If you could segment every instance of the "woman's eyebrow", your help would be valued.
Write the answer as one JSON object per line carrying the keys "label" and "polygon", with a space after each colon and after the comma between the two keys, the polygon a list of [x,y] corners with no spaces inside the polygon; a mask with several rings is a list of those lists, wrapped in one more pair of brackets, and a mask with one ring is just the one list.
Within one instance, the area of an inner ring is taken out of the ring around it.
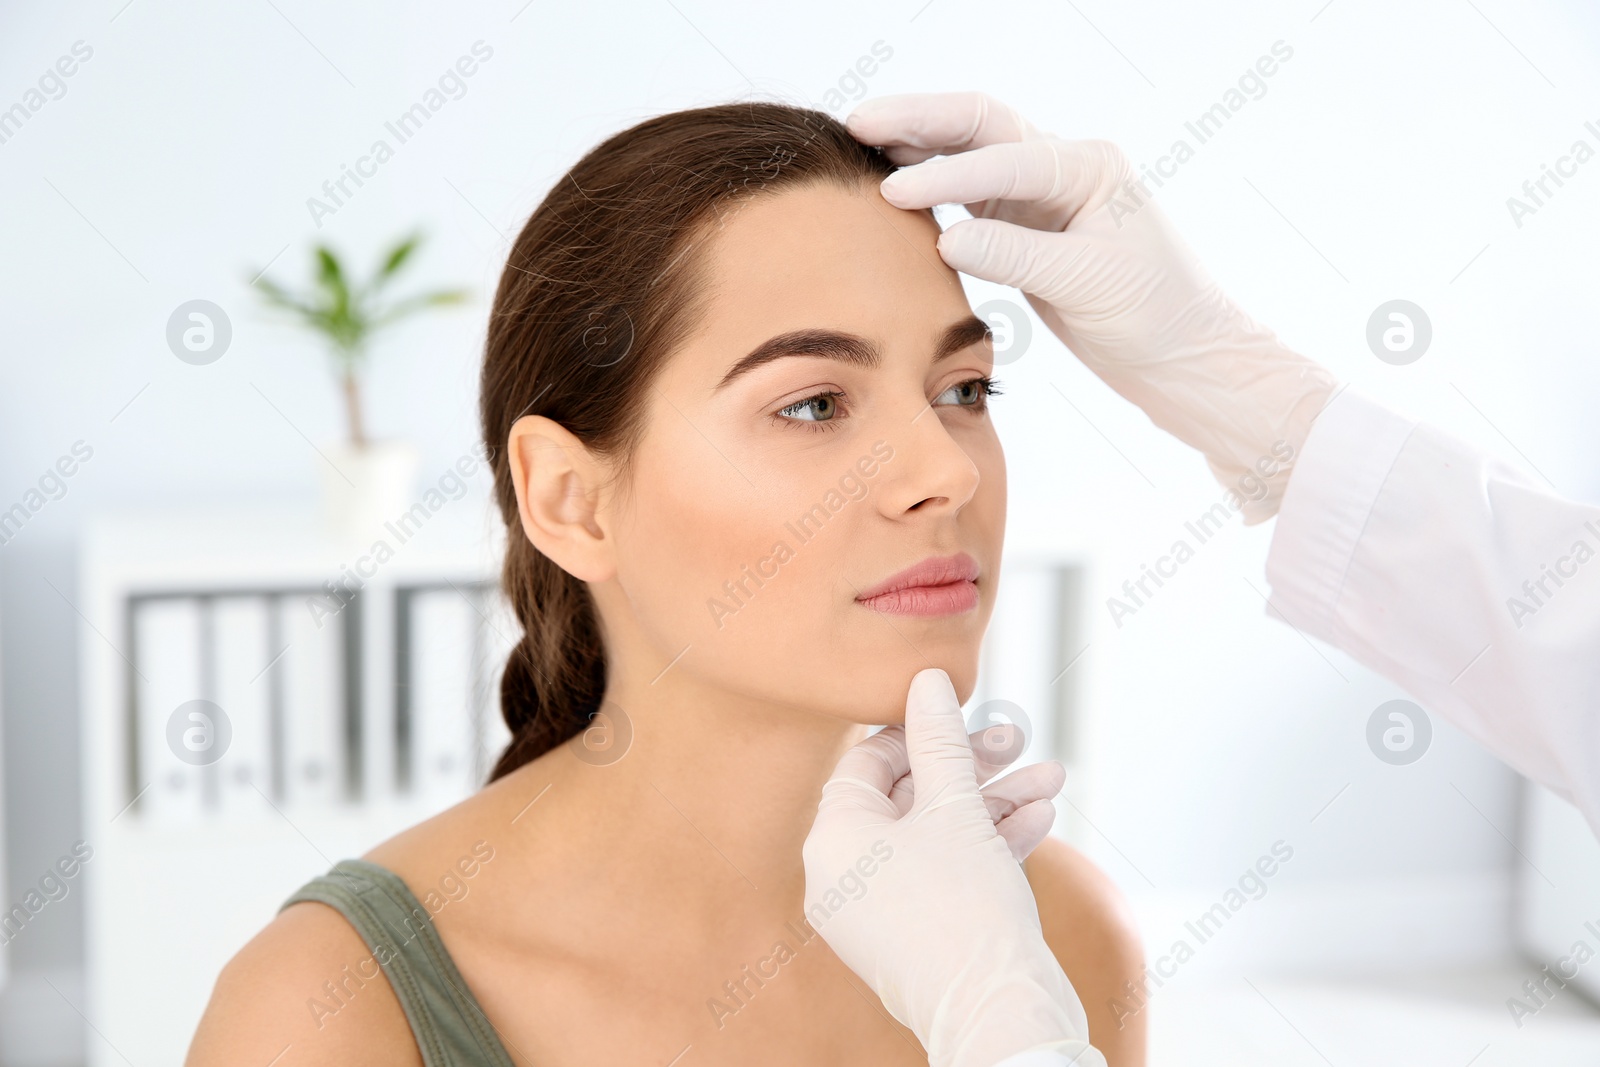
{"label": "woman's eyebrow", "polygon": [[[821,328],[790,331],[773,337],[759,345],[732,366],[715,388],[720,390],[741,375],[766,363],[790,356],[820,356],[867,368],[876,367],[881,359],[881,350],[874,342],[851,333]],[[974,344],[990,338],[992,333],[987,323],[972,314],[947,326],[936,345],[931,362],[936,363]]]}

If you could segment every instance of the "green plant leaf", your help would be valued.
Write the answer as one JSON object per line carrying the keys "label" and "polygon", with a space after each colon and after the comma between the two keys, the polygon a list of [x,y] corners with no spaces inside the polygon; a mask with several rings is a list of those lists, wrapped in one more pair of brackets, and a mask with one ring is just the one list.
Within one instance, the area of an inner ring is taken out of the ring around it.
{"label": "green plant leaf", "polygon": [[288,313],[329,341],[332,357],[342,374],[358,375],[368,355],[368,340],[375,331],[426,308],[463,302],[470,294],[461,290],[441,290],[410,296],[383,307],[378,303],[377,294],[410,261],[423,238],[421,233],[415,233],[393,244],[368,284],[354,285],[336,252],[326,246],[315,246],[313,286],[303,293],[293,293],[259,273],[253,282],[268,303]]}
{"label": "green plant leaf", "polygon": [[336,346],[347,353],[358,349],[371,328],[362,309],[354,304],[346,276],[335,253],[324,245],[316,249],[318,268],[317,282],[326,297],[325,315],[326,331]]}
{"label": "green plant leaf", "polygon": [[398,301],[386,309],[374,315],[371,321],[371,326],[374,330],[393,323],[428,307],[462,304],[467,300],[469,293],[464,290],[442,290],[411,296]]}
{"label": "green plant leaf", "polygon": [[314,320],[319,313],[317,309],[291,294],[276,283],[263,275],[256,278],[253,284],[263,293],[268,302],[276,306],[295,313],[314,325]]}
{"label": "green plant leaf", "polygon": [[421,235],[412,235],[399,243],[389,252],[381,266],[371,288],[375,290],[389,280],[404,266],[421,242]]}
{"label": "green plant leaf", "polygon": [[331,303],[336,307],[348,309],[350,293],[341,265],[335,253],[325,246],[318,246],[315,251],[318,265],[317,282],[331,298]]}

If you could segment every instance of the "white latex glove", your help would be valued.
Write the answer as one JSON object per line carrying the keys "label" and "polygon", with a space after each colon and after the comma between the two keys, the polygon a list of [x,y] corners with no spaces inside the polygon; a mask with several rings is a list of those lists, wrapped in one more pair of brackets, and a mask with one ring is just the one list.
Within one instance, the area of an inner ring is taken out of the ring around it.
{"label": "white latex glove", "polygon": [[1128,159],[1115,145],[1101,141],[1068,141],[1040,131],[1006,106],[978,92],[890,96],[862,102],[847,119],[848,130],[863,143],[884,147],[890,160],[905,167],[881,182],[882,195],[892,204],[908,209],[960,202],[976,217],[950,225],[938,241],[942,258],[957,271],[1021,289],[1044,323],[1109,386],[1144,410],[1154,423],[1204,453],[1219,482],[1241,495],[1246,523],[1261,522],[1275,514],[1292,466],[1315,418],[1339,386],[1328,369],[1290,350],[1225,296],[1138,182]]}
{"label": "white latex glove", "polygon": [[[1087,1067],[1104,1067],[1104,1058],[1089,1045],[1086,1016],[1077,995],[1045,941],[1031,888],[1003,833],[1008,822],[1033,828],[1021,835],[1037,842],[1038,814],[1051,812],[1047,797],[1032,799],[996,824],[977,783],[973,754],[953,688],[943,670],[919,671],[909,688],[904,731],[884,730],[848,751],[823,789],[817,817],[803,847],[806,917],[843,961],[875,991],[891,1014],[918,1035],[933,1067],[988,1067],[1025,1050],[1056,1051]],[[915,789],[895,797],[896,785],[908,771]]]}

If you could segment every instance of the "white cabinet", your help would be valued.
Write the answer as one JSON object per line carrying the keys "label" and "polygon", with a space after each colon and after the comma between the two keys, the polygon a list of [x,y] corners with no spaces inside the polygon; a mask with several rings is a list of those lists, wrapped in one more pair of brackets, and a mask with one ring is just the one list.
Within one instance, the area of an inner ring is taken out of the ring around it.
{"label": "white cabinet", "polygon": [[285,509],[123,516],[94,523],[84,543],[79,606],[82,615],[84,836],[92,854],[82,869],[87,910],[86,1013],[102,1036],[88,1039],[91,1064],[180,1063],[222,964],[310,877],[466,796],[480,784],[507,738],[498,713],[498,673],[519,630],[495,588],[501,549],[498,518],[464,499],[401,542],[382,531],[391,552],[335,541],[321,532],[315,513]]}

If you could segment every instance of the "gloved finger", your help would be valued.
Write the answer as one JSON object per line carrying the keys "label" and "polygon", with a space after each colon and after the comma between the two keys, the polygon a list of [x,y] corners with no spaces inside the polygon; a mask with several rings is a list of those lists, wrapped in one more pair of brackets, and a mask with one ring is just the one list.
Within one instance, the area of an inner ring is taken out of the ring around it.
{"label": "gloved finger", "polygon": [[883,744],[889,747],[886,752],[892,757],[892,768],[897,776],[889,792],[889,797],[898,816],[903,816],[909,811],[914,799],[913,779],[909,771],[909,756],[907,752],[903,725],[896,724],[885,727],[872,737],[884,739]]}
{"label": "gloved finger", "polygon": [[997,143],[1035,138],[1043,136],[1015,110],[982,92],[894,94],[861,102],[845,120],[846,128],[859,142],[876,146],[910,146],[948,154]]}
{"label": "gloved finger", "polygon": [[898,166],[907,166],[914,165],[943,153],[938,149],[900,145],[884,147],[883,151],[886,157]]}
{"label": "gloved finger", "polygon": [[[1007,769],[1020,756],[1027,739],[1019,726],[1009,723],[1000,723],[968,734],[969,746],[973,752],[976,781],[981,785]],[[903,789],[909,794],[913,780],[908,776],[896,783],[895,791]],[[884,730],[902,730],[898,725]]]}
{"label": "gloved finger", "polygon": [[1032,764],[983,787],[981,792],[991,816],[997,823],[1035,800],[1052,798],[1059,794],[1065,782],[1065,769],[1059,762],[1052,760],[1047,762]]}
{"label": "gloved finger", "polygon": [[890,796],[895,784],[909,773],[910,767],[903,727],[896,725],[884,729],[851,747],[840,760],[823,788],[819,812],[836,808],[857,809],[880,814],[900,814]]}
{"label": "gloved finger", "polygon": [[909,812],[914,805],[915,795],[914,778],[908,773],[896,782],[890,794],[890,798],[898,815],[903,816]]}
{"label": "gloved finger", "polygon": [[1048,799],[1041,798],[1023,806],[996,825],[996,831],[1006,842],[1013,856],[1019,863],[1027,857],[1048,834],[1054,823],[1055,813],[1053,803]]}
{"label": "gloved finger", "polygon": [[946,203],[967,204],[993,200],[1047,205],[1061,229],[1084,206],[1095,206],[1104,201],[1129,174],[1129,164],[1119,148],[1107,141],[1035,141],[997,144],[903,168],[886,177],[879,186],[885,199],[899,208],[914,209]]}
{"label": "gloved finger", "polygon": [[887,795],[894,783],[910,771],[909,759],[903,725],[895,724],[884,728],[859,742],[846,752],[836,767],[835,773],[847,773],[865,779]]}
{"label": "gloved finger", "polygon": [[978,781],[981,785],[1008,768],[1020,757],[1027,744],[1027,738],[1021,727],[1013,723],[996,723],[981,730],[969,733],[969,743],[973,751]]}
{"label": "gloved finger", "polygon": [[[980,788],[980,792],[991,820],[997,824],[1021,807],[1035,800],[1052,798],[1059,793],[1065,782],[1065,769],[1059,762],[1054,760],[1043,763],[1032,764]],[[890,796],[899,815],[905,815],[914,804],[915,789],[913,776],[907,774],[894,784]]]}
{"label": "gloved finger", "polygon": [[[914,804],[915,792],[914,778],[909,772],[908,756],[905,751],[904,726],[894,725],[883,728],[875,737],[889,735],[898,739],[898,753],[901,758],[896,764],[897,768],[903,766],[907,770],[894,783],[889,795],[899,815],[904,816]],[[998,729],[1016,730],[1017,737],[1021,738],[1021,730],[1013,724],[1001,724],[984,731],[969,734],[969,743],[973,747],[976,779],[980,784],[987,781],[1010,764],[1013,754],[1003,760],[985,759],[989,752],[987,747],[979,748],[989,740],[991,731]],[[991,817],[997,820],[1010,812],[1014,805],[1007,805],[1003,811],[991,812]]]}
{"label": "gloved finger", "polygon": [[888,795],[878,789],[875,783],[853,776],[834,776],[824,784],[817,810],[815,826],[842,830],[846,826],[874,825],[896,821],[902,814]]}
{"label": "gloved finger", "polygon": [[924,814],[946,804],[965,802],[980,806],[973,756],[958,700],[946,672],[935,668],[918,671],[911,683],[906,704],[905,731],[910,765],[916,788],[915,810]]}
{"label": "gloved finger", "polygon": [[[968,219],[953,224],[938,237],[937,246],[942,258],[952,269],[999,284],[1008,285],[1053,304],[1066,302],[1076,287],[1079,274],[1091,264],[1085,253],[1091,248],[1090,240],[1073,233],[1046,233],[1036,229],[994,219]],[[1107,285],[1117,279],[1104,279]]]}

